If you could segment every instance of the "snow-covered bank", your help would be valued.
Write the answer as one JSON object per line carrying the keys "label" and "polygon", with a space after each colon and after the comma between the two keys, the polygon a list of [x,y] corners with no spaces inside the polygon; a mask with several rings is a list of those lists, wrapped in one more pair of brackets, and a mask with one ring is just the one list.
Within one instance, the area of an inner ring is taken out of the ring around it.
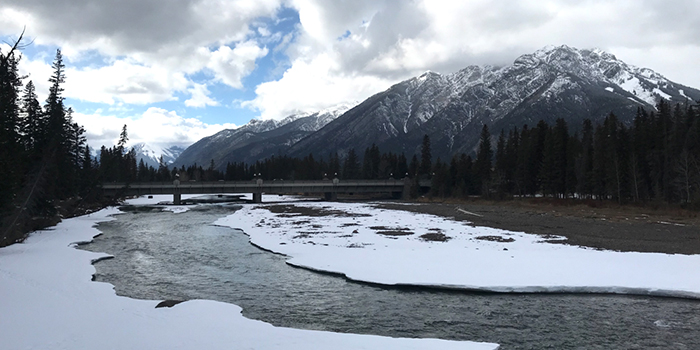
{"label": "snow-covered bank", "polygon": [[430,339],[405,339],[278,328],[266,323],[243,318],[240,307],[230,304],[203,300],[189,301],[170,308],[155,309],[157,301],[137,300],[116,296],[112,286],[105,283],[90,282],[95,269],[90,263],[107,255],[75,249],[75,242],[87,242],[100,232],[93,227],[97,222],[110,220],[109,215],[118,213],[118,209],[110,208],[89,215],[65,220],[54,228],[33,233],[25,242],[0,249],[0,349],[493,349],[498,347],[494,344],[449,341]]}
{"label": "snow-covered bank", "polygon": [[226,218],[218,220],[216,224],[239,228],[248,234],[253,244],[290,257],[287,263],[315,270],[342,274],[353,280],[390,285],[416,285],[501,292],[581,292],[635,294],[700,298],[700,255],[678,255],[606,251],[545,242],[564,238],[539,236],[471,225],[431,215],[375,208],[369,204],[347,203],[297,203],[277,205],[249,205]]}

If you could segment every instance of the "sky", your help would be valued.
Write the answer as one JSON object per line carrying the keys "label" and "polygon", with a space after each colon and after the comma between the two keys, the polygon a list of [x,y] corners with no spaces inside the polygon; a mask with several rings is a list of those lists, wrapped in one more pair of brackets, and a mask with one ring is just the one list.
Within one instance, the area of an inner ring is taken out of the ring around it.
{"label": "sky", "polygon": [[65,103],[74,109],[74,119],[86,128],[89,145],[96,148],[115,144],[122,126],[126,123],[131,145],[140,141],[163,147],[174,145],[186,146],[223,129],[239,127],[254,118],[278,120],[295,113],[311,112],[349,102],[360,102],[398,82],[430,70],[447,74],[473,64],[507,65],[519,56],[552,45],[567,45],[582,49],[599,48],[632,65],[650,68],[679,83],[700,89],[700,73],[697,64],[700,53],[700,1],[678,0],[671,3],[659,0],[286,0],[3,0],[0,9],[0,49],[6,50],[26,27],[20,71],[36,84],[40,100],[46,99],[56,49],[61,49],[66,66]]}

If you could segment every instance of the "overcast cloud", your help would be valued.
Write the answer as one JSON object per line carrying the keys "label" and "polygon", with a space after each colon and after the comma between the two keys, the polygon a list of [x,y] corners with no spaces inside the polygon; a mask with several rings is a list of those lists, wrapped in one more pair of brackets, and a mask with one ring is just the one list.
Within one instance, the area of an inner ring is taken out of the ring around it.
{"label": "overcast cloud", "polygon": [[[235,118],[241,107],[254,111],[258,117],[280,119],[295,112],[316,110],[347,101],[361,101],[399,81],[430,70],[447,74],[471,64],[507,65],[518,56],[549,45],[565,44],[581,48],[600,48],[633,65],[648,67],[680,83],[700,88],[700,75],[696,63],[700,53],[700,1],[624,0],[470,0],[417,0],[413,1],[379,0],[332,1],[316,0],[100,0],[4,0],[0,6],[0,36],[16,36],[24,26],[37,48],[61,47],[68,63],[65,97],[104,106],[99,110],[76,110],[80,115],[121,127],[123,117],[137,128],[156,125],[136,120],[162,121],[156,115],[180,121],[174,125],[188,131],[178,142],[248,121]],[[40,92],[46,90],[52,52],[30,54],[22,60],[22,72],[30,73]],[[95,140],[102,130],[85,122]],[[174,142],[169,132],[156,138],[163,143]],[[118,109],[141,108],[136,115]],[[151,106],[157,103],[173,103],[166,108]],[[231,119],[210,117],[216,112]],[[298,16],[280,16],[288,12],[297,12]],[[285,27],[279,23],[296,21]]]}

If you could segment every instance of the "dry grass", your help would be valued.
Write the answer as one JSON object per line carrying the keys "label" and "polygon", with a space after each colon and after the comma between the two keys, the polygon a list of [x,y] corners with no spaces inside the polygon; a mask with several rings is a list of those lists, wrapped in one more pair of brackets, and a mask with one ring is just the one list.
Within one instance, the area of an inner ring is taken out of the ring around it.
{"label": "dry grass", "polygon": [[431,233],[424,234],[420,236],[420,238],[426,241],[439,242],[445,242],[451,239],[452,238],[446,235],[441,232],[429,232]]}
{"label": "dry grass", "polygon": [[508,243],[516,241],[512,238],[506,238],[499,236],[478,236],[480,237],[476,237],[476,239],[503,243]]}
{"label": "dry grass", "polygon": [[682,208],[678,205],[674,205],[663,203],[651,203],[639,204],[635,203],[621,204],[611,201],[583,199],[531,198],[517,198],[499,201],[472,197],[464,199],[450,198],[443,199],[422,197],[416,201],[420,203],[439,203],[459,205],[476,205],[510,207],[528,210],[537,213],[546,213],[558,216],[565,216],[608,220],[614,222],[623,222],[631,220],[643,221],[651,223],[666,222],[678,223],[691,226],[700,227],[700,211]]}

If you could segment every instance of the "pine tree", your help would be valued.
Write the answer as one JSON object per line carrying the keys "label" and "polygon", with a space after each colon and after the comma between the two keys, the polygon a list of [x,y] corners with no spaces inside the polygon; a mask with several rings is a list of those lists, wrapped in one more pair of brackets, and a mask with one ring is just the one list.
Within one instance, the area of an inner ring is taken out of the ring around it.
{"label": "pine tree", "polygon": [[502,128],[497,141],[495,160],[495,164],[494,173],[495,177],[494,181],[494,185],[498,193],[499,198],[503,198],[507,190],[506,169],[507,165],[506,152],[506,143],[505,132]]}
{"label": "pine tree", "polygon": [[420,167],[418,159],[416,155],[414,154],[409,165],[408,166],[408,176],[411,178],[418,178],[419,176],[419,167]]}
{"label": "pine tree", "polygon": [[343,171],[343,178],[348,179],[358,179],[360,176],[360,169],[359,160],[356,153],[354,148],[351,148],[349,151],[347,156],[344,162]]}
{"label": "pine tree", "polygon": [[431,172],[432,166],[432,162],[431,145],[429,135],[425,134],[422,141],[421,150],[421,161],[419,171],[419,175],[423,177],[429,177]]}
{"label": "pine tree", "polygon": [[118,141],[117,146],[119,153],[124,153],[126,144],[127,143],[129,139],[128,138],[127,126],[128,125],[124,124]]}
{"label": "pine tree", "polygon": [[[0,211],[6,210],[14,199],[16,193],[21,183],[22,172],[20,135],[18,131],[19,126],[18,92],[21,82],[17,67],[19,59],[15,51],[19,42],[6,54],[0,53],[0,170],[0,205]],[[4,241],[1,236],[0,241]]]}
{"label": "pine tree", "polygon": [[546,132],[543,154],[543,158],[538,176],[543,192],[545,196],[555,196],[556,192],[555,184],[557,175],[556,170],[556,153],[555,138],[552,130],[550,129]]}
{"label": "pine tree", "polygon": [[552,129],[552,134],[554,150],[554,158],[552,182],[552,190],[556,196],[565,196],[567,187],[567,168],[568,148],[569,140],[568,127],[564,119],[560,118],[556,120],[555,125]]}
{"label": "pine tree", "polygon": [[479,146],[476,159],[474,166],[476,181],[477,185],[477,189],[482,196],[488,197],[492,169],[492,161],[493,153],[490,140],[491,136],[487,125],[484,124],[481,133]]}
{"label": "pine tree", "polygon": [[21,109],[25,114],[25,115],[20,125],[21,125],[23,145],[28,154],[34,156],[38,155],[39,146],[46,137],[43,132],[45,128],[42,108],[38,100],[33,82],[31,80],[26,84],[21,101]]}

